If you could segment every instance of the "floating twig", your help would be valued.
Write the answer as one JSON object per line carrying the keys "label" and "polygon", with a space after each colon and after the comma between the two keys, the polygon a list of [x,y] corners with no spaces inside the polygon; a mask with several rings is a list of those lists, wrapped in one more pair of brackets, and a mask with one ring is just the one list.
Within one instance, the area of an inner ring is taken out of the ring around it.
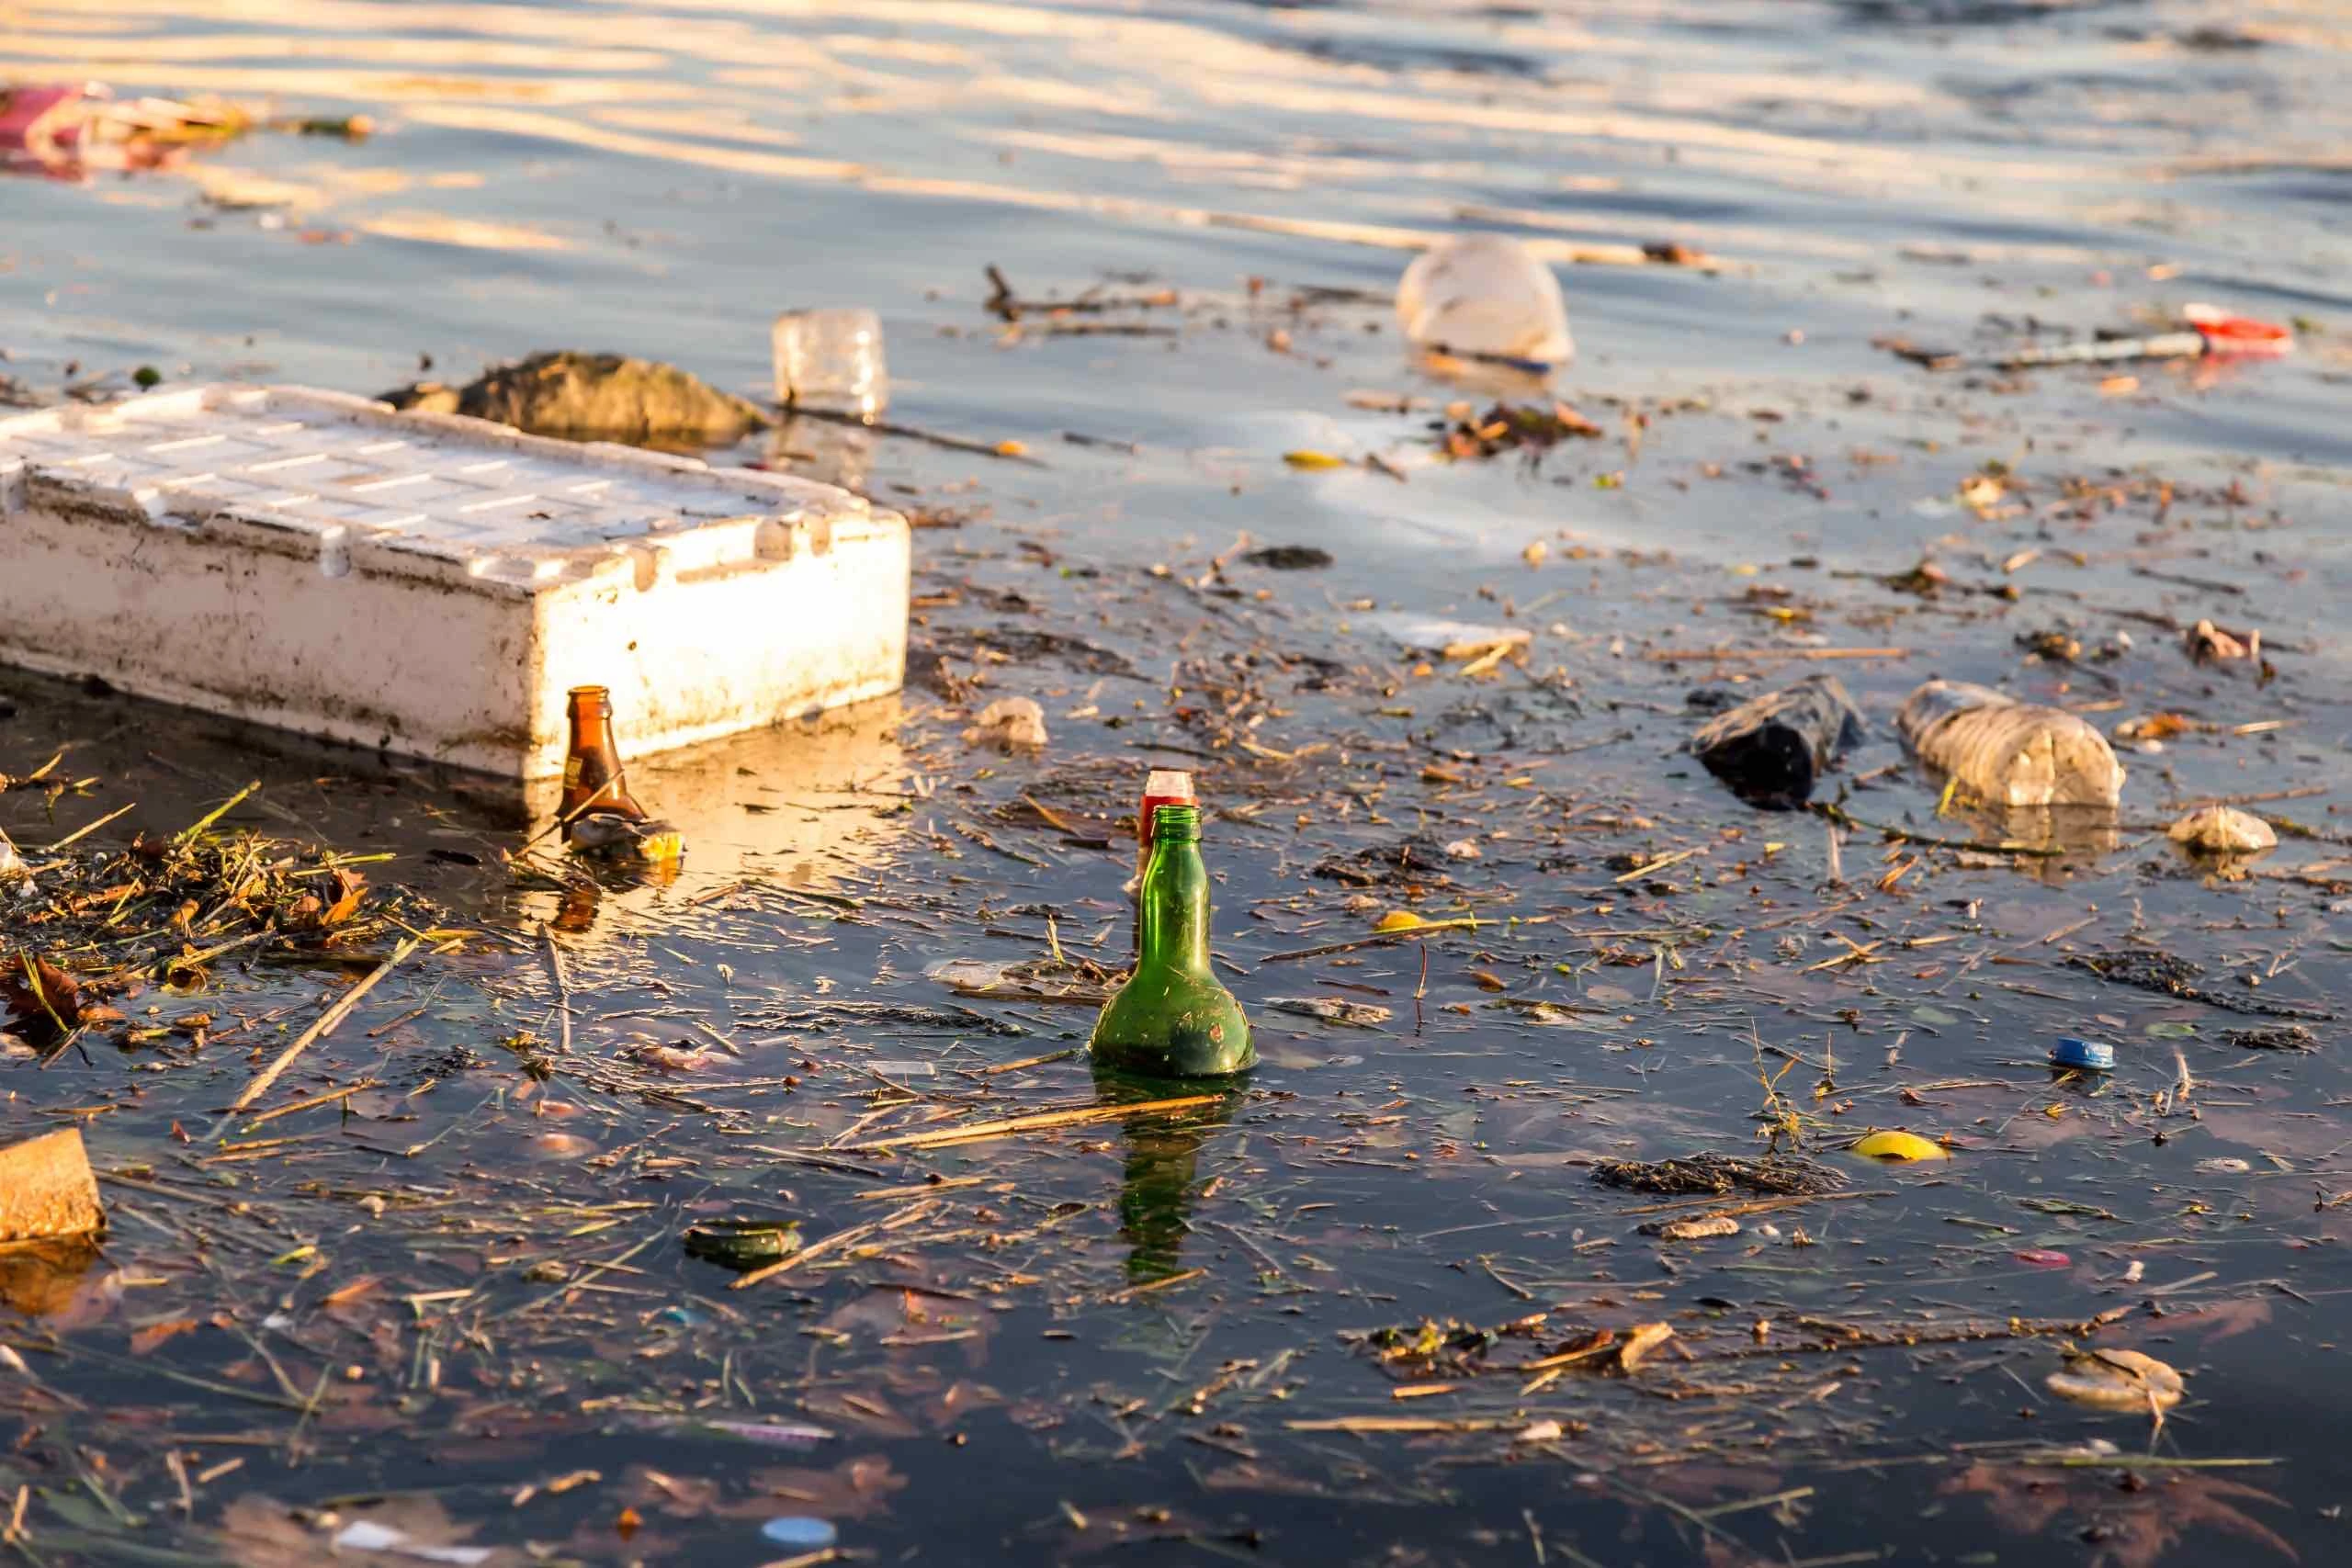
{"label": "floating twig", "polygon": [[416,938],[405,939],[383,963],[338,998],[243,1091],[230,1107],[231,1112],[242,1112],[277,1080],[311,1044],[337,1028],[372,987],[401,963],[421,944]]}

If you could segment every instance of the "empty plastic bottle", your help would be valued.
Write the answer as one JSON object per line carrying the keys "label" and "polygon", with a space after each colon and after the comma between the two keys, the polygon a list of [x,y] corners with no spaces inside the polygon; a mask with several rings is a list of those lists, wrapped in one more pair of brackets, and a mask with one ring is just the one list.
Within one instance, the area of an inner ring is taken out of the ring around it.
{"label": "empty plastic bottle", "polygon": [[775,320],[772,339],[776,400],[799,409],[848,415],[866,420],[877,418],[888,405],[889,391],[882,327],[878,316],[872,310],[853,308],[786,311]]}

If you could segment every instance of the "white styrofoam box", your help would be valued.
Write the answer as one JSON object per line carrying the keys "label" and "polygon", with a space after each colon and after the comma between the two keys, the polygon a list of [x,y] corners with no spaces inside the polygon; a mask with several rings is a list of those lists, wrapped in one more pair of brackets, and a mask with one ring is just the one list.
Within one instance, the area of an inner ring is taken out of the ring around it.
{"label": "white styrofoam box", "polygon": [[565,443],[459,416],[401,412],[365,399],[303,389],[215,386],[0,418],[0,660],[55,673],[100,675],[127,691],[196,708],[528,780],[560,772],[567,747],[566,691],[578,683],[611,687],[624,755],[645,755],[898,690],[903,678],[910,583],[910,530],[903,517],[827,485],[604,444]]}

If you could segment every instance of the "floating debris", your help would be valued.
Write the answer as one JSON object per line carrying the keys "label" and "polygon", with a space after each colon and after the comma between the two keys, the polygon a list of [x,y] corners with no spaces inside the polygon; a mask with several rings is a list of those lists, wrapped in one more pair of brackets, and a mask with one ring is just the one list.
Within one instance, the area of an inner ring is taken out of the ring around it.
{"label": "floating debris", "polygon": [[744,1220],[705,1221],[686,1227],[681,1239],[688,1255],[734,1269],[744,1270],[767,1264],[797,1249],[799,1242],[798,1222]]}
{"label": "floating debris", "polygon": [[2167,837],[2193,852],[2215,855],[2256,854],[2277,847],[2277,836],[2268,823],[2248,812],[2226,806],[2208,806],[2188,813],[2170,825]]}
{"label": "floating debris", "polygon": [[2050,1060],[2054,1066],[2069,1069],[2103,1072],[2112,1070],[2116,1062],[2115,1048],[2109,1043],[2072,1037],[2062,1038],[2050,1049]]}
{"label": "floating debris", "polygon": [[1501,402],[1481,413],[1462,415],[1433,426],[1439,449],[1453,459],[1487,459],[1510,452],[1524,452],[1536,458],[1566,440],[1604,438],[1603,429],[1566,404],[1555,402],[1546,406]]}
{"label": "floating debris", "polygon": [[1521,239],[1494,232],[1449,236],[1428,248],[1407,267],[1395,296],[1398,322],[1408,342],[1430,353],[1498,363],[1540,373],[1570,362],[1575,352],[1561,290],[1554,273]]}
{"label": "floating debris", "polygon": [[2326,1021],[2335,1017],[2329,1011],[2213,990],[2195,984],[2204,972],[2200,966],[2173,954],[2153,950],[2135,949],[2118,952],[2070,954],[2065,963],[2112,983],[2191,1000],[2229,1011],[2274,1017]]}
{"label": "floating debris", "polygon": [[1891,1162],[1939,1161],[1950,1157],[1949,1150],[1934,1141],[1900,1130],[1883,1130],[1869,1134],[1851,1145],[1851,1152],[1865,1157]]}
{"label": "floating debris", "polygon": [[2222,629],[2210,620],[2200,619],[2185,634],[2184,646],[2192,661],[2200,664],[2224,663],[2245,660],[2261,661],[2261,635],[2258,628],[2240,633]]}
{"label": "floating debris", "polygon": [[2146,1412],[2161,1421],[2163,1412],[2178,1404],[2185,1391],[2181,1374],[2168,1364],[2133,1349],[2067,1349],[2063,1369],[2045,1377],[2045,1384],[2052,1393],[2077,1403],[2120,1412]]}
{"label": "floating debris", "polygon": [[1328,997],[1268,998],[1261,1005],[1267,1010],[1300,1015],[1350,1027],[1376,1029],[1387,1023],[1393,1018],[1393,1010],[1379,1005]]}
{"label": "floating debris", "polygon": [[1685,1241],[1715,1238],[1738,1235],[1741,1229],[1739,1223],[1728,1215],[1714,1214],[1665,1222],[1649,1222],[1639,1227],[1642,1234],[1671,1241]]}
{"label": "floating debris", "polygon": [[2222,1032],[2222,1038],[2224,1043],[2243,1049],[2292,1051],[2310,1051],[2317,1048],[2320,1040],[2312,1031],[2301,1025],[2286,1025],[2227,1030]]}
{"label": "floating debris", "polygon": [[1897,728],[1916,754],[1988,805],[2011,807],[2118,805],[2125,774],[2103,735],[2086,721],[2062,710],[2022,704],[2006,694],[1983,686],[1936,680],[1913,691],[1897,716]]}
{"label": "floating debris", "polygon": [[1777,1156],[1756,1159],[1709,1152],[1657,1161],[1601,1160],[1595,1164],[1591,1179],[1602,1185],[1657,1194],[1724,1196],[1738,1190],[1774,1195],[1817,1195],[1836,1191],[1848,1185],[1845,1175],[1802,1159]]}
{"label": "floating debris", "polygon": [[1247,552],[1240,558],[1250,564],[1273,570],[1286,571],[1321,570],[1335,565],[1335,558],[1329,551],[1314,547],[1286,545],[1260,547]]}
{"label": "floating debris", "polygon": [[511,425],[528,433],[571,438],[718,445],[731,442],[771,423],[766,413],[749,400],[719,390],[677,367],[612,354],[552,351],[489,370],[463,388],[424,381],[384,393],[380,399],[396,409],[465,415]]}
{"label": "floating debris", "polygon": [[1042,706],[1032,698],[1012,697],[992,701],[978,716],[974,725],[962,732],[966,744],[993,749],[1009,753],[1041,750],[1049,741]]}
{"label": "floating debris", "polygon": [[79,1129],[70,1127],[0,1149],[0,1246],[83,1236],[105,1231],[106,1216]]}
{"label": "floating debris", "polygon": [[1864,734],[1862,718],[1842,683],[1834,676],[1818,674],[1784,690],[1758,696],[1712,719],[1692,735],[1688,747],[1734,794],[1751,805],[1773,808],[1792,808],[1808,800],[1819,778],[1846,750],[1860,743]]}

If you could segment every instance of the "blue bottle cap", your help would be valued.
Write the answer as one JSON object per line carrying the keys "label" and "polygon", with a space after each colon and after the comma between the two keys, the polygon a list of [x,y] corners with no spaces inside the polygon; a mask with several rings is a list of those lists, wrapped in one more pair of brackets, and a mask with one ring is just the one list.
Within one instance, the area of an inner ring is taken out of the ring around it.
{"label": "blue bottle cap", "polygon": [[761,1533],[768,1540],[778,1545],[804,1550],[820,1550],[832,1546],[838,1539],[836,1528],[827,1520],[808,1516],[786,1516],[770,1519],[763,1525]]}
{"label": "blue bottle cap", "polygon": [[2115,1064],[2114,1047],[2110,1044],[2062,1036],[2048,1055],[2054,1066],[2104,1071],[2112,1069]]}

